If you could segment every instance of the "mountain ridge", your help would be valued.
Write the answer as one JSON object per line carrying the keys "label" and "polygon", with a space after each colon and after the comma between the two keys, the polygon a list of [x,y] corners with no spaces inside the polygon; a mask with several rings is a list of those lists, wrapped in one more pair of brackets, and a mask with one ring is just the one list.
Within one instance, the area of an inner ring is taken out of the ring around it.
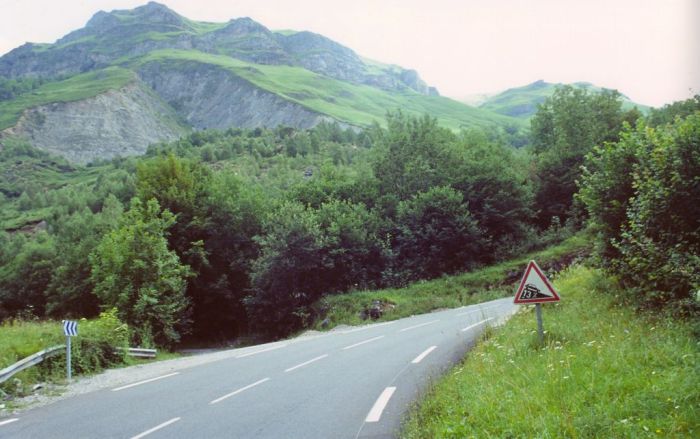
{"label": "mountain ridge", "polygon": [[[560,83],[550,83],[543,80],[538,80],[523,86],[510,88],[498,93],[485,96],[483,101],[478,104],[478,108],[487,110],[504,115],[524,119],[528,119],[536,113],[538,105],[545,101],[545,99],[552,95],[557,87],[568,85],[593,92],[600,92],[608,89],[597,86],[589,82],[581,81],[568,84]],[[620,94],[623,104],[623,108],[628,109],[636,107],[643,112],[648,111],[650,107],[636,103],[631,100],[624,94]]]}
{"label": "mountain ridge", "polygon": [[[159,3],[152,2],[130,10],[99,11],[81,28],[69,33],[52,44],[25,44],[0,57],[0,84],[31,84],[23,92],[0,101],[0,139],[10,136],[24,136],[37,146],[83,163],[93,160],[143,153],[149,144],[192,129],[269,126],[286,125],[301,129],[309,128],[323,121],[336,121],[345,126],[367,127],[376,122],[382,123],[386,112],[399,109],[413,115],[430,114],[448,128],[457,129],[474,127],[525,126],[515,119],[471,107],[441,96],[436,89],[427,85],[414,70],[367,60],[342,44],[308,31],[275,32],[247,17],[234,18],[222,23],[199,22],[187,19]],[[92,116],[122,110],[130,114],[128,118],[104,115],[112,123],[131,121],[141,130],[150,125],[157,136],[126,136],[134,144],[127,147],[120,141],[108,141],[129,128],[116,126],[104,137]],[[133,100],[135,90],[148,90],[149,98]],[[129,102],[123,106],[107,107],[105,102]],[[107,141],[106,146],[89,140],[90,136]],[[79,108],[91,117],[83,118],[73,112]],[[85,105],[64,105],[82,101]]]}

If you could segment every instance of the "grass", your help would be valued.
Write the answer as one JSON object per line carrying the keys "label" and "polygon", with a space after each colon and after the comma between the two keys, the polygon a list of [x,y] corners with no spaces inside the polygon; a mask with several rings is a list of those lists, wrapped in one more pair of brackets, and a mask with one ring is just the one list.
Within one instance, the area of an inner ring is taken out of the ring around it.
{"label": "grass", "polygon": [[317,74],[303,68],[283,65],[264,65],[251,63],[221,55],[208,54],[196,51],[180,50],[157,50],[139,59],[136,65],[157,62],[172,69],[193,62],[213,65],[227,70],[260,88],[278,95],[284,99],[301,105],[313,111],[331,116],[341,121],[360,126],[368,126],[375,122],[383,123],[387,111],[401,109],[408,114],[417,115],[430,114],[438,119],[444,126],[454,129],[478,126],[488,126],[511,123],[516,119],[477,109],[444,97],[422,95],[410,90],[403,92],[387,92],[373,87],[348,83]]}
{"label": "grass", "polygon": [[118,67],[110,67],[105,69],[77,75],[65,80],[47,83],[36,89],[13,100],[0,102],[0,131],[16,124],[22,114],[26,109],[51,103],[76,101],[89,98],[105,92],[111,89],[117,89],[125,85],[134,79],[134,72]]}
{"label": "grass", "polygon": [[482,302],[515,294],[515,289],[529,260],[535,259],[545,271],[560,264],[561,260],[570,260],[589,251],[590,241],[583,233],[572,237],[558,245],[495,265],[459,275],[446,277],[428,281],[420,281],[406,287],[373,291],[360,291],[326,297],[316,304],[315,308],[321,310],[321,318],[315,324],[315,329],[331,328],[341,324],[354,325],[364,323],[359,314],[376,300],[392,304],[393,308],[385,312],[379,320],[392,320],[445,308],[450,308]]}
{"label": "grass", "polygon": [[621,288],[600,271],[576,265],[559,276],[554,283],[563,298],[558,304],[543,306],[546,335],[544,347],[537,342],[535,317],[531,307],[525,308],[502,328],[495,330],[471,352],[463,363],[446,375],[411,413],[402,433],[403,438],[508,438],[523,437],[554,438],[592,438],[697,437],[700,432],[700,378],[698,341],[692,335],[688,324],[657,316],[640,316],[614,300]]}
{"label": "grass", "polygon": [[[545,83],[541,83],[537,82],[529,85],[509,89],[487,99],[479,108],[489,110],[495,113],[510,116],[524,120],[528,120],[537,112],[537,105],[541,103],[553,94],[557,86],[563,84]],[[643,113],[647,113],[650,107],[640,104],[635,103],[624,97],[622,99],[622,110],[629,110],[636,106]],[[587,89],[591,93],[601,92],[603,89],[587,83],[578,82],[571,85],[577,88]]]}
{"label": "grass", "polygon": [[[129,328],[116,317],[116,310],[104,312],[96,319],[80,319],[78,326],[78,335],[72,339],[72,366],[74,375],[95,373],[109,367],[122,367],[175,358],[179,357],[178,353],[158,352],[156,359],[136,359],[114,351],[114,347],[128,347]],[[60,321],[28,321],[16,320],[0,324],[0,370],[24,358],[49,347],[65,344],[62,325]],[[40,382],[63,382],[66,374],[64,354],[58,354],[33,367],[26,369],[0,385],[0,396],[4,393],[21,397],[30,393],[33,385]]]}

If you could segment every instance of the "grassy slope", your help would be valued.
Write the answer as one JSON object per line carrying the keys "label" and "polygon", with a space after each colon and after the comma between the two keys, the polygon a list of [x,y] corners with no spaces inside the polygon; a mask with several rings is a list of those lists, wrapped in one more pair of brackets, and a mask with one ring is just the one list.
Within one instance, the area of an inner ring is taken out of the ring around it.
{"label": "grassy slope", "polygon": [[[535,83],[524,86],[510,89],[489,98],[478,108],[488,110],[498,114],[507,115],[523,119],[528,119],[533,116],[537,109],[537,105],[553,94],[557,86],[562,84],[553,84],[547,83],[543,86],[539,86]],[[636,106],[641,111],[644,113],[648,111],[650,107],[635,103],[623,97],[623,109],[628,110]],[[592,92],[602,91],[602,89],[586,83],[574,83],[573,86],[586,89]]]}
{"label": "grassy slope", "polygon": [[427,113],[437,118],[445,126],[455,129],[463,127],[491,125],[519,122],[514,119],[471,107],[447,98],[426,96],[413,92],[391,93],[369,86],[350,84],[320,75],[299,67],[276,65],[263,65],[250,63],[221,55],[206,54],[198,51],[170,50],[161,50],[153,52],[138,61],[139,63],[158,62],[168,63],[177,62],[196,62],[215,65],[224,68],[245,79],[258,87],[277,94],[287,100],[297,103],[315,111],[355,125],[366,126],[375,121],[382,122],[387,111],[401,109],[407,113],[419,115]]}
{"label": "grassy slope", "polygon": [[558,305],[544,305],[545,347],[537,347],[535,315],[530,306],[514,317],[504,328],[495,330],[457,367],[442,380],[410,416],[403,433],[406,438],[534,437],[547,438],[573,437],[586,438],[699,437],[700,419],[697,415],[700,407],[700,354],[697,341],[684,323],[660,318],[640,317],[627,307],[615,305],[614,296],[619,287],[598,270],[577,266],[562,274],[554,283],[563,298]]}
{"label": "grassy slope", "polygon": [[[587,253],[590,245],[589,239],[581,234],[573,237],[560,244],[547,249],[468,273],[426,281],[420,281],[405,288],[373,291],[361,291],[325,297],[316,305],[318,309],[327,310],[323,315],[327,320],[326,326],[331,328],[340,324],[359,324],[363,323],[359,316],[361,311],[372,304],[373,300],[380,300],[395,304],[393,310],[385,313],[379,320],[393,320],[442,308],[452,308],[512,295],[523,271],[529,260],[535,259],[543,269],[563,259],[570,259],[578,255]],[[321,329],[321,322],[316,322],[317,329]]]}
{"label": "grassy slope", "polygon": [[0,130],[13,126],[17,122],[23,111],[29,108],[56,102],[67,102],[76,101],[92,97],[111,89],[118,89],[134,79],[134,72],[118,67],[110,67],[105,69],[74,76],[66,80],[48,83],[29,93],[23,95],[13,100],[0,102]]}

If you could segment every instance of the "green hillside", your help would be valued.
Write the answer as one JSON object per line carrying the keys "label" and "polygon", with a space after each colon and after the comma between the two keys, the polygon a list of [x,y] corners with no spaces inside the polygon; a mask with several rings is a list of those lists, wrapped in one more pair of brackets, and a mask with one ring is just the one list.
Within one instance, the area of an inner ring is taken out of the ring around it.
{"label": "green hillside", "polygon": [[437,118],[444,126],[454,129],[478,126],[513,124],[521,126],[521,121],[469,106],[445,97],[422,95],[409,90],[402,92],[390,92],[369,86],[353,84],[320,75],[299,67],[280,65],[267,65],[255,64],[222,55],[214,55],[196,51],[174,50],[159,50],[151,53],[131,64],[134,67],[152,62],[161,62],[165,68],[177,68],[177,63],[194,62],[209,64],[222,67],[245,79],[261,89],[274,93],[285,99],[299,104],[314,111],[331,116],[337,120],[360,126],[367,126],[375,122],[383,123],[386,112],[400,109],[408,114],[419,115],[427,113]]}
{"label": "green hillside", "polygon": [[[537,106],[554,93],[555,89],[563,84],[548,83],[540,80],[525,86],[513,88],[507,90],[489,98],[478,107],[481,109],[486,110],[503,115],[517,118],[525,121],[535,114],[537,110]],[[623,109],[627,110],[636,107],[644,113],[648,112],[650,107],[632,102],[630,99],[623,95]],[[576,88],[586,89],[591,92],[601,92],[603,88],[584,82],[569,84]]]}
{"label": "green hillside", "polygon": [[135,79],[134,72],[115,66],[74,76],[65,80],[47,83],[38,88],[15,99],[6,101],[0,101],[0,130],[13,126],[18,120],[24,110],[51,103],[76,101],[89,98],[105,92],[111,89],[118,89]]}

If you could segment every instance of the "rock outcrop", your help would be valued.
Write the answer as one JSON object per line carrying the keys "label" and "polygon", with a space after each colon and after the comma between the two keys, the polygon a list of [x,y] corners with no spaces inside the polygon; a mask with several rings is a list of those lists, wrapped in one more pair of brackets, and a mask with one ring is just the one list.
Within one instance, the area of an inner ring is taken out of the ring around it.
{"label": "rock outcrop", "polygon": [[100,159],[143,154],[149,145],[156,142],[178,139],[187,130],[178,124],[177,117],[169,107],[165,104],[151,91],[139,83],[132,83],[118,90],[112,90],[85,100],[63,103],[54,103],[26,110],[16,125],[0,133],[0,138],[7,136],[19,136],[27,138],[34,146],[65,157],[70,161],[83,164]]}

